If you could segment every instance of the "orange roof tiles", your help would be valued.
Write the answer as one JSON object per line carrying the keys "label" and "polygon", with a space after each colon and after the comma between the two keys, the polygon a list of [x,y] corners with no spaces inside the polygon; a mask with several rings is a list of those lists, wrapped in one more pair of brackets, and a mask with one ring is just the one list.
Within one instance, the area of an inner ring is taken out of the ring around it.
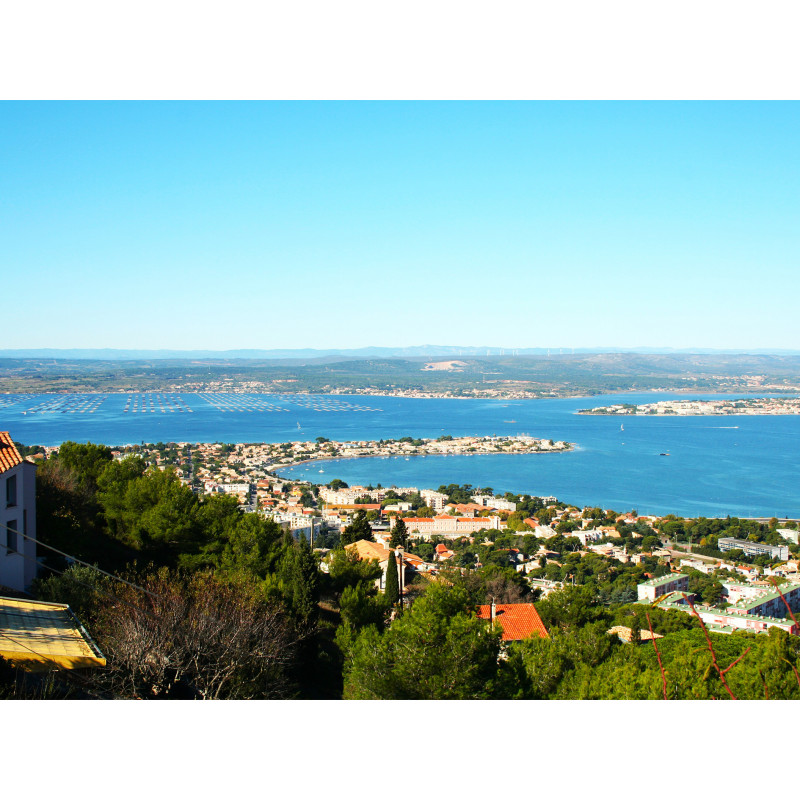
{"label": "orange roof tiles", "polygon": [[22,463],[23,459],[17,450],[10,436],[9,432],[0,431],[0,472],[4,472]]}
{"label": "orange roof tiles", "polygon": [[[549,637],[546,629],[533,604],[529,603],[518,603],[514,604],[495,604],[496,614],[495,619],[502,629],[502,641],[513,641],[525,639],[537,634],[541,638]],[[480,605],[477,610],[478,619],[491,620],[491,605]]]}
{"label": "orange roof tiles", "polygon": [[[365,540],[357,540],[356,542],[346,545],[345,550],[350,551],[355,550],[360,560],[373,559],[381,563],[387,560],[394,550],[386,547],[376,542],[372,542]],[[423,560],[417,556],[409,553],[404,552],[403,555],[404,562],[412,566],[423,564]]]}

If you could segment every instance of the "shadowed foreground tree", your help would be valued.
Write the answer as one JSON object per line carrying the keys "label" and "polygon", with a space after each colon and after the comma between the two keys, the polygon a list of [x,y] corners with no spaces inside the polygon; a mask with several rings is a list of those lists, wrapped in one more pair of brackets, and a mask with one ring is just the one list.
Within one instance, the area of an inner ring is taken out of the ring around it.
{"label": "shadowed foreground tree", "polygon": [[155,576],[146,577],[142,585],[151,595],[127,586],[115,586],[114,593],[118,600],[103,598],[98,616],[97,641],[109,661],[107,667],[94,673],[96,686],[118,697],[137,698],[186,698],[209,699],[288,698],[294,693],[290,676],[295,660],[297,637],[285,613],[279,605],[265,602],[254,587],[241,584],[226,584],[209,575],[195,575],[185,579],[163,570]]}

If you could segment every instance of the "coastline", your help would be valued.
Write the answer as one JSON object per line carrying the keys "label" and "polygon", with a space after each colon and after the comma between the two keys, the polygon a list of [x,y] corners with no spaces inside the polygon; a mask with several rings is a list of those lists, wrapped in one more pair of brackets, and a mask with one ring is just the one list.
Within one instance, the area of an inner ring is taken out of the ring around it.
{"label": "coastline", "polygon": [[451,453],[453,454],[438,453],[434,454],[426,453],[403,455],[385,455],[373,454],[346,456],[329,456],[318,458],[312,458],[286,464],[272,466],[268,469],[276,474],[278,470],[315,463],[348,460],[378,458],[389,458],[406,459],[426,457],[437,458],[462,456],[466,457],[504,455],[549,455],[574,452],[578,449],[574,443],[570,443],[571,447],[560,449],[520,452]]}

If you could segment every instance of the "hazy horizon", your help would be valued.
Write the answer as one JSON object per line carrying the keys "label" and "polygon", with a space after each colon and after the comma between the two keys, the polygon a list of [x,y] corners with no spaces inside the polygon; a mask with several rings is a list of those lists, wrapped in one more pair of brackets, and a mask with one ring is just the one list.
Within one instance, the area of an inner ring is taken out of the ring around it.
{"label": "hazy horizon", "polygon": [[758,349],[689,347],[685,348],[655,347],[542,347],[536,348],[454,345],[422,345],[402,347],[367,346],[352,348],[319,347],[262,349],[258,348],[207,349],[145,348],[62,348],[45,347],[39,348],[0,349],[0,358],[17,359],[35,359],[50,358],[103,360],[103,356],[113,360],[134,360],[138,358],[165,359],[226,357],[234,359],[321,357],[325,356],[407,358],[483,357],[549,355],[553,356],[564,355],[638,354],[645,355],[799,355],[800,350],[784,348],[768,348]]}

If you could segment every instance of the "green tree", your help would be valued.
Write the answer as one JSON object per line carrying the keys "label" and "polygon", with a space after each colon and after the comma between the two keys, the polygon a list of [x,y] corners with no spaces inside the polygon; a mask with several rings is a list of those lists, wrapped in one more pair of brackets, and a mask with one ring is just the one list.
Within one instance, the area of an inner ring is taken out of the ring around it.
{"label": "green tree", "polygon": [[285,548],[280,567],[280,576],[283,594],[294,617],[306,624],[314,622],[318,612],[318,568],[316,560],[305,537],[301,537],[299,542],[295,542],[290,534],[286,534],[289,540],[284,544]]}
{"label": "green tree", "polygon": [[331,553],[329,564],[329,578],[332,590],[340,595],[346,587],[353,587],[363,584],[367,586],[373,586],[382,573],[382,569],[375,559],[360,559],[357,552],[353,550],[348,551],[343,548],[338,548]]}
{"label": "green tree", "polygon": [[341,541],[343,545],[350,544],[360,540],[374,541],[374,537],[372,529],[363,510],[358,510],[355,515],[352,522],[342,530]]}
{"label": "green tree", "polygon": [[400,595],[398,572],[398,566],[394,551],[391,552],[388,559],[384,594],[389,604],[394,605],[399,601]]}
{"label": "green tree", "polygon": [[90,442],[86,444],[66,441],[59,447],[58,454],[53,457],[65,467],[75,473],[81,486],[93,494],[97,489],[97,480],[100,474],[113,459],[112,450],[104,445],[97,445]]}
{"label": "green tree", "polygon": [[344,670],[344,697],[352,699],[477,699],[494,697],[498,692],[500,631],[490,632],[485,621],[477,619],[470,611],[467,593],[463,588],[432,584],[405,614],[397,618],[383,634],[372,626],[364,628],[355,639],[347,655]]}
{"label": "green tree", "polygon": [[405,549],[408,545],[408,535],[406,525],[402,518],[397,518],[394,528],[393,527],[390,542],[390,547],[395,548],[401,546]]}

